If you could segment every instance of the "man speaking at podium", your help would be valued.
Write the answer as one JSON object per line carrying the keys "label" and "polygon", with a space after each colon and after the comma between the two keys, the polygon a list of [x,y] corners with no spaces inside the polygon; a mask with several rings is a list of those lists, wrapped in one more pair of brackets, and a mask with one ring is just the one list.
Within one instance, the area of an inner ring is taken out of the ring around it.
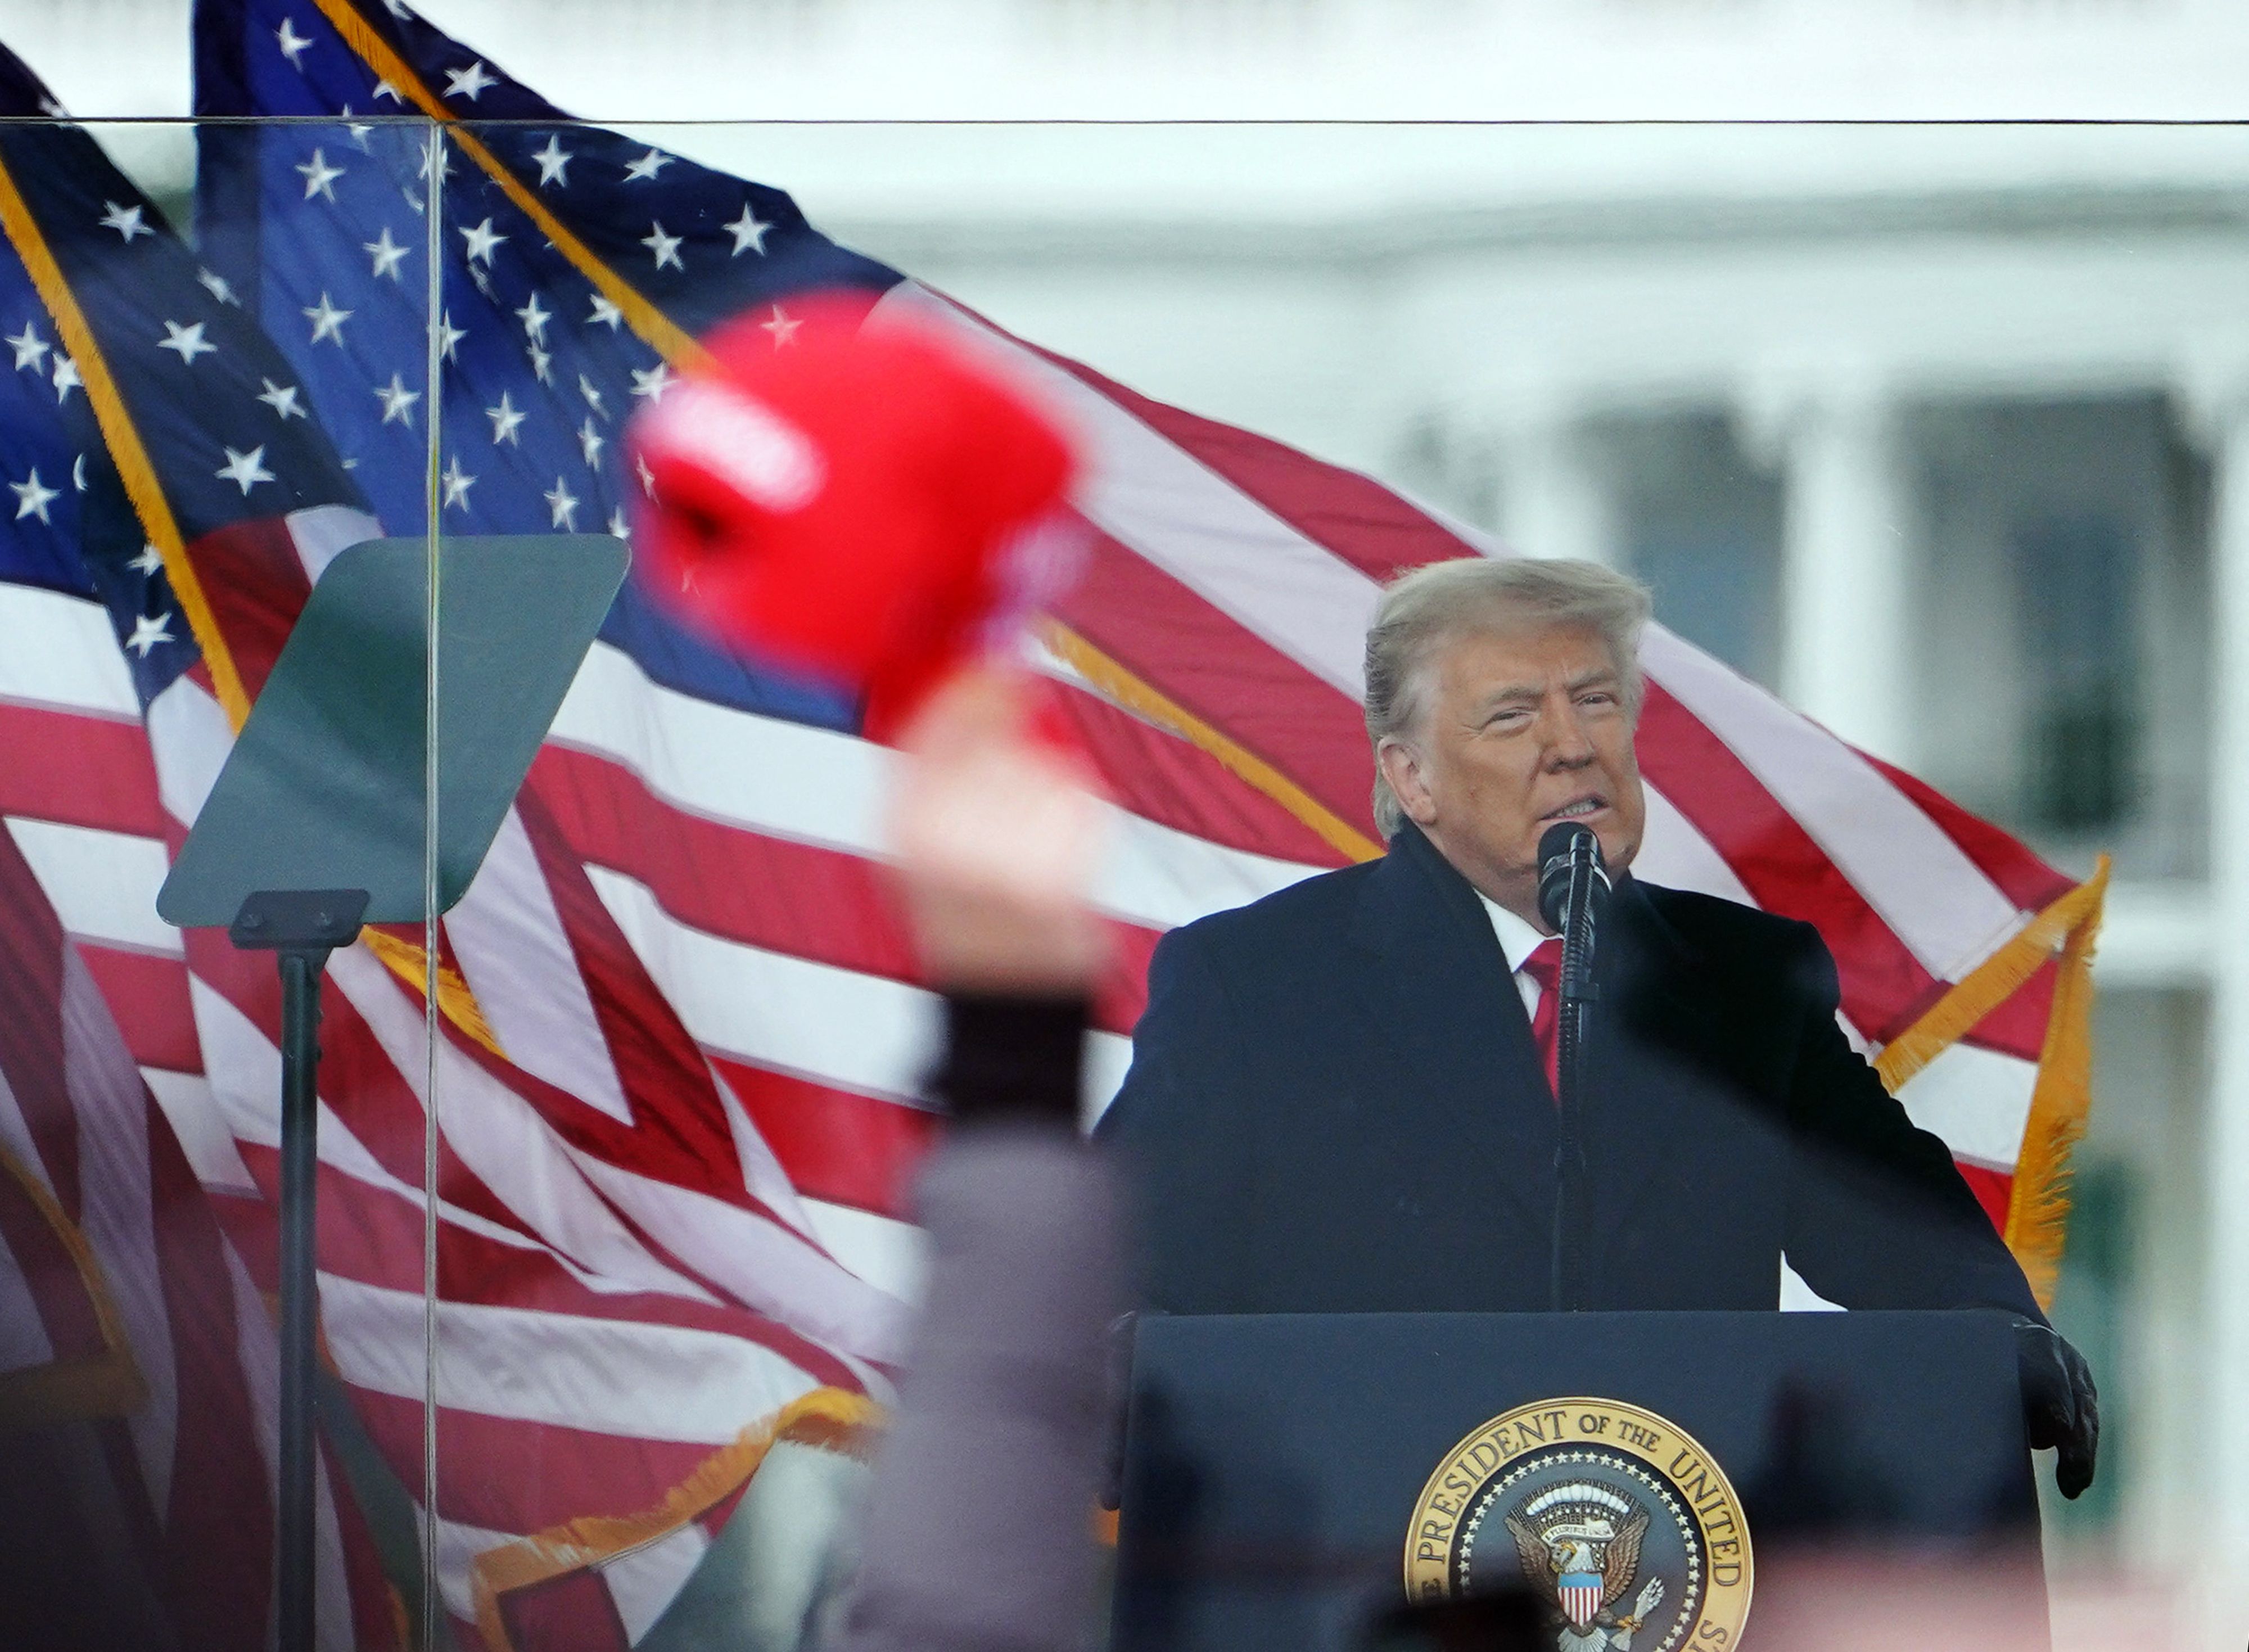
{"label": "man speaking at podium", "polygon": [[[1936,1137],[1915,1128],[1839,1028],[1837,970],[1813,927],[1723,899],[1630,878],[1647,815],[1633,740],[1642,687],[1636,656],[1650,601],[1638,583],[1592,563],[1476,558],[1427,566],[1388,586],[1366,639],[1366,717],[1377,767],[1375,809],[1388,854],[1172,931],[1155,951],[1130,1076],[1097,1132],[1119,1149],[1140,1190],[1145,1305],[1173,1312],[1775,1309],[1784,1258],[1818,1293],[1848,1308],[2001,1308],[2017,1314],[2032,1443],[2062,1448],[2056,1478],[2072,1497],[2091,1479],[2098,1415],[2084,1362],[2046,1325],[2022,1273]],[[1575,1125],[1577,1195],[1565,1201],[1555,1037],[1560,947],[1537,902],[1541,836],[1567,821],[1592,829],[1613,887],[1599,925],[1594,1004]]]}

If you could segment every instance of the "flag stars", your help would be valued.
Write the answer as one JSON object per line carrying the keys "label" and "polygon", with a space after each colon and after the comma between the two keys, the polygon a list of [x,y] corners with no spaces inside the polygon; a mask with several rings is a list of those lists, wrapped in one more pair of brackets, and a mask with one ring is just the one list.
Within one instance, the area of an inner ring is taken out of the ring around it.
{"label": "flag stars", "polygon": [[629,543],[631,537],[629,521],[622,506],[614,511],[608,525],[608,530],[610,535],[621,540]]}
{"label": "flag stars", "polygon": [[596,428],[593,417],[589,415],[584,421],[577,433],[584,462],[589,469],[598,468],[599,454],[606,444],[606,440]]}
{"label": "flag stars", "polygon": [[156,645],[175,641],[169,629],[169,615],[137,616],[132,633],[124,640],[124,646],[133,650],[143,660]]}
{"label": "flag stars", "polygon": [[497,78],[491,75],[483,61],[476,60],[464,70],[447,71],[448,82],[445,92],[447,98],[464,98],[473,103],[478,99],[482,91],[499,84]]}
{"label": "flag stars", "polygon": [[465,510],[468,493],[478,479],[476,476],[463,472],[456,455],[449,460],[448,468],[441,476],[444,490],[441,509],[457,506]]}
{"label": "flag stars", "polygon": [[581,501],[567,492],[565,478],[558,477],[554,488],[541,495],[550,508],[550,527],[574,532],[574,516]]}
{"label": "flag stars", "polygon": [[526,336],[543,345],[547,324],[552,315],[540,306],[537,293],[533,291],[525,306],[514,311],[515,315],[522,321]]}
{"label": "flag stars", "polygon": [[633,387],[631,393],[635,398],[645,398],[653,404],[660,403],[664,396],[672,386],[672,376],[668,363],[659,361],[653,368],[645,371],[632,369]]}
{"label": "flag stars", "polygon": [[640,244],[650,249],[654,258],[656,268],[659,271],[667,266],[684,270],[677,251],[682,243],[682,237],[668,235],[659,222],[652,223],[652,234],[642,238]]}
{"label": "flag stars", "polygon": [[199,321],[184,327],[168,319],[164,323],[167,337],[157,344],[157,348],[173,351],[184,363],[191,366],[199,354],[217,353],[217,347],[207,341],[205,335],[206,324]]}
{"label": "flag stars", "polygon": [[441,356],[447,361],[457,361],[457,346],[468,336],[466,331],[452,325],[449,310],[444,313],[441,319],[433,330],[437,338]]}
{"label": "flag stars", "polygon": [[31,472],[27,482],[7,484],[18,499],[15,520],[21,520],[28,517],[35,517],[42,525],[52,526],[50,509],[52,501],[61,497],[60,491],[46,486],[42,481],[38,470],[35,466]]}
{"label": "flag stars", "polygon": [[145,223],[144,208],[137,204],[127,208],[105,199],[105,214],[99,221],[100,226],[115,230],[128,245],[137,236],[155,237],[155,231]]}
{"label": "flag stars", "polygon": [[129,560],[127,565],[129,569],[148,577],[152,577],[163,570],[163,555],[152,542],[145,542],[142,551]]}
{"label": "flag stars", "polygon": [[395,242],[388,225],[380,228],[376,242],[362,244],[362,250],[370,256],[372,262],[371,275],[375,278],[386,278],[400,282],[399,266],[411,248]]}
{"label": "flag stars", "polygon": [[552,359],[551,354],[536,344],[527,346],[527,355],[535,377],[540,383],[550,385],[554,382],[551,368]]}
{"label": "flag stars", "polygon": [[654,475],[643,457],[636,455],[634,460],[636,472],[644,494],[651,499],[654,496]]}
{"label": "flag stars", "polygon": [[509,237],[495,232],[492,228],[492,219],[488,216],[478,224],[458,230],[465,243],[465,256],[471,264],[480,261],[488,266],[492,264],[495,249]]}
{"label": "flag stars", "polygon": [[373,89],[371,96],[375,101],[386,98],[402,105],[402,98],[397,88],[387,79],[379,79]]}
{"label": "flag stars", "polygon": [[674,158],[651,147],[644,155],[627,167],[625,173],[626,181],[653,181],[663,168],[671,163]]}
{"label": "flag stars", "polygon": [[756,219],[751,204],[746,201],[740,217],[722,226],[734,236],[734,242],[731,257],[738,257],[745,251],[754,251],[762,256],[765,252],[764,238],[774,224]]}
{"label": "flag stars", "polygon": [[74,457],[72,473],[72,480],[74,492],[86,492],[88,485],[86,471],[86,456],[82,453]]}
{"label": "flag stars", "polygon": [[382,403],[383,424],[399,421],[412,429],[412,407],[421,397],[421,392],[408,389],[402,383],[402,375],[395,371],[389,385],[375,387],[374,393]]}
{"label": "flag stars", "polygon": [[339,309],[333,306],[327,293],[323,290],[318,306],[302,308],[301,313],[313,323],[309,342],[315,345],[324,338],[333,339],[341,348],[344,342],[341,331],[342,323],[353,314],[353,311]]}
{"label": "flag stars", "polygon": [[323,148],[316,148],[310,161],[292,168],[306,180],[303,199],[308,201],[319,195],[334,204],[334,181],[345,176],[345,169],[326,162]]}
{"label": "flag stars", "polygon": [[224,448],[228,462],[215,473],[218,478],[237,483],[245,496],[255,485],[275,481],[276,476],[264,467],[265,445],[261,444],[243,453],[228,445]]}
{"label": "flag stars", "polygon": [[567,167],[575,155],[561,148],[558,134],[550,134],[546,147],[529,157],[540,166],[540,185],[543,188],[550,184],[558,184],[567,188]]}
{"label": "flag stars", "polygon": [[606,296],[599,293],[591,293],[591,311],[587,320],[587,325],[599,324],[606,326],[615,332],[620,327],[622,319],[622,313],[620,307]]}
{"label": "flag stars", "polygon": [[277,385],[269,378],[260,377],[264,391],[255,399],[272,409],[285,423],[292,417],[302,418],[308,417],[307,410],[299,402],[299,387]]}
{"label": "flag stars", "polygon": [[606,419],[608,416],[603,406],[603,397],[599,389],[593,385],[588,377],[581,373],[579,376],[577,388],[588,406]]}
{"label": "flag stars", "polygon": [[795,333],[802,324],[801,319],[791,318],[779,304],[774,304],[768,319],[758,325],[771,334],[777,350],[794,342]]}
{"label": "flag stars", "polygon": [[58,351],[55,354],[51,380],[57,394],[58,405],[65,403],[71,389],[83,387],[83,379],[72,357]]}
{"label": "flag stars", "polygon": [[499,404],[484,410],[487,417],[492,421],[493,428],[492,442],[496,446],[503,443],[512,446],[519,444],[518,430],[527,416],[527,412],[514,409],[508,392],[504,390]]}
{"label": "flag stars", "polygon": [[296,35],[292,19],[285,17],[279,28],[275,31],[275,37],[280,51],[292,66],[301,72],[300,57],[313,42],[311,38]]}
{"label": "flag stars", "polygon": [[206,268],[199,268],[196,279],[218,303],[239,307],[239,300],[229,282],[221,275]]}
{"label": "flag stars", "polygon": [[19,371],[28,368],[35,373],[44,373],[45,359],[52,348],[38,334],[34,322],[27,320],[21,334],[5,336],[4,341],[14,351],[13,367]]}

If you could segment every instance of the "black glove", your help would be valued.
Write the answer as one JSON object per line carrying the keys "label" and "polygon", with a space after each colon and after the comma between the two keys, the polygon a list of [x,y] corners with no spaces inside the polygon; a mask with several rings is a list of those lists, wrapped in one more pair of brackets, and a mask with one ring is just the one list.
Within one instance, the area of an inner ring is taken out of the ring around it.
{"label": "black glove", "polygon": [[2065,1497],[2075,1499],[2091,1484],[2095,1472],[2100,1428],[2097,1391],[2089,1369],[2079,1352],[2049,1326],[2024,1318],[2015,1321],[2019,1374],[2028,1442],[2032,1449],[2056,1449],[2055,1483]]}

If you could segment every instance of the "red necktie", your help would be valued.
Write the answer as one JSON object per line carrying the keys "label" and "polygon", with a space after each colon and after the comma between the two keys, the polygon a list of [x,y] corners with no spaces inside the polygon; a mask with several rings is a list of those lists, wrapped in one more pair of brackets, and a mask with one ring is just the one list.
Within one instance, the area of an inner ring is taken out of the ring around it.
{"label": "red necktie", "polygon": [[1522,964],[1519,971],[1538,985],[1541,990],[1530,1025],[1552,1093],[1558,1098],[1558,1063],[1559,983],[1562,963],[1562,942],[1558,937],[1541,940]]}

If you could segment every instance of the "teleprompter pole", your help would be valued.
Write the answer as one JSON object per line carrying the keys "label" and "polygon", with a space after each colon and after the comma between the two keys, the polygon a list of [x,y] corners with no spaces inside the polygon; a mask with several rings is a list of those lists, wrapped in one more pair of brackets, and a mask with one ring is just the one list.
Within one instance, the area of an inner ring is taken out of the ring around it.
{"label": "teleprompter pole", "polygon": [[364,890],[265,891],[246,897],[229,931],[237,947],[276,950],[282,992],[279,1400],[276,1545],[277,1645],[279,1652],[312,1652],[314,1645],[315,1420],[317,1077],[320,1057],[320,977],[333,948],[355,939],[369,898]]}
{"label": "teleprompter pole", "polygon": [[[320,970],[334,949],[352,944],[362,922],[425,924],[459,900],[484,858],[627,571],[628,548],[609,535],[471,536],[432,541],[423,535],[352,545],[334,557],[312,592],[156,898],[159,916],[181,928],[226,926],[235,946],[278,953],[285,1002],[279,1481],[276,1532],[278,1652],[310,1652],[317,1613],[313,1587],[317,1460],[316,1094]],[[432,695],[433,654],[443,651],[444,715]],[[442,629],[433,599],[443,591]]]}
{"label": "teleprompter pole", "polygon": [[329,949],[289,947],[278,956],[283,997],[280,1226],[280,1357],[278,1511],[278,1641],[282,1652],[309,1652],[313,1644],[314,1432],[313,1428],[317,1116],[320,976]]}

